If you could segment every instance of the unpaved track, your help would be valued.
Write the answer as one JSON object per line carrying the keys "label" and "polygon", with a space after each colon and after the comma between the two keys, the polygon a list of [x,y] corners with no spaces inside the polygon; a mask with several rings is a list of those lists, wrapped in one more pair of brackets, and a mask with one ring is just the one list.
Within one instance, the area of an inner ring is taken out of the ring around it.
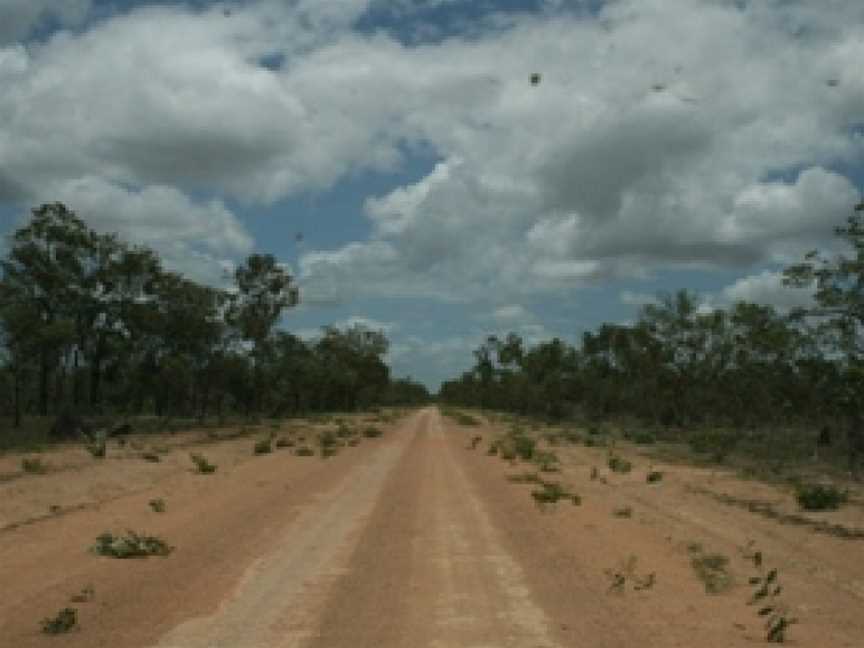
{"label": "unpaved track", "polygon": [[[817,538],[778,526],[683,491],[671,476],[659,487],[646,487],[642,476],[601,484],[586,478],[592,457],[574,448],[559,478],[585,496],[583,506],[563,505],[544,514],[535,508],[527,486],[508,483],[504,477],[520,470],[484,453],[493,430],[480,427],[486,441],[476,451],[465,449],[476,429],[457,428],[431,407],[411,415],[384,435],[326,461],[280,454],[247,460],[212,476],[177,474],[150,490],[123,496],[102,506],[0,532],[0,648],[37,646],[191,648],[508,648],[734,647],[760,645],[759,628],[739,569],[733,591],[709,597],[693,573],[683,543],[696,539],[728,554],[751,532],[780,563],[795,611],[804,621],[791,632],[794,646],[864,647],[864,623],[855,589],[864,542]],[[85,552],[99,531],[129,527],[156,533],[178,547],[169,558],[122,561],[96,557]],[[68,604],[68,596],[91,582],[97,592],[94,602],[78,604],[82,628],[61,638],[39,634],[38,621]],[[637,573],[656,573],[656,584],[648,590],[611,594],[606,571],[633,555],[638,556]],[[841,550],[854,569],[834,583],[816,573],[826,548],[835,562]],[[160,516],[146,510],[148,498],[166,495],[169,511]],[[610,511],[623,503],[637,509],[633,519],[616,519]],[[771,544],[772,534],[791,538],[787,544]]]}

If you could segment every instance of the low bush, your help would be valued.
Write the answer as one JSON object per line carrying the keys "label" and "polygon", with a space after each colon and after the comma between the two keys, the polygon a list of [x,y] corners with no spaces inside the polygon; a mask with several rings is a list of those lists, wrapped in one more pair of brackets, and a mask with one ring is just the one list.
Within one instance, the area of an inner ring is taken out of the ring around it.
{"label": "low bush", "polygon": [[295,445],[294,441],[289,438],[285,437],[279,437],[275,443],[275,448],[281,448],[292,447]]}
{"label": "low bush", "polygon": [[87,437],[85,447],[92,457],[99,459],[105,458],[107,450],[107,433],[103,430],[99,430],[91,436]]}
{"label": "low bush", "polygon": [[160,457],[156,453],[150,452],[146,452],[141,455],[144,460],[150,462],[160,462]]}
{"label": "low bush", "polygon": [[68,607],[59,611],[55,617],[42,619],[41,628],[43,633],[54,635],[68,633],[77,626],[77,609]]}
{"label": "low bush", "polygon": [[165,500],[161,498],[156,498],[158,499],[153,499],[148,502],[149,505],[154,512],[161,513],[165,512],[166,508],[166,504]]}
{"label": "low bush", "polygon": [[732,577],[728,569],[729,558],[721,554],[715,553],[704,554],[699,550],[690,550],[694,554],[691,558],[691,566],[703,584],[706,592],[710,594],[718,594],[730,588],[732,584]]}
{"label": "low bush", "polygon": [[799,484],[796,488],[795,496],[798,503],[803,510],[812,511],[818,511],[835,510],[848,501],[848,491],[842,491],[835,487],[830,485],[814,484]]}
{"label": "low bush", "polygon": [[559,470],[558,465],[560,461],[558,457],[554,452],[548,451],[540,451],[534,453],[533,462],[538,465],[542,472],[555,472]]}
{"label": "low bush", "polygon": [[650,470],[646,476],[646,483],[655,483],[659,482],[663,479],[664,473],[660,471]]}
{"label": "low bush", "polygon": [[732,432],[721,430],[710,430],[694,434],[687,440],[692,451],[699,454],[708,454],[713,462],[721,464],[734,449],[738,443],[739,437]]}
{"label": "low bush", "polygon": [[40,458],[23,458],[21,461],[22,470],[27,473],[34,474],[45,474],[48,470],[47,466],[42,462]]}
{"label": "low bush", "polygon": [[98,555],[107,556],[122,559],[152,556],[168,556],[174,549],[158,537],[137,533],[128,529],[125,536],[116,536],[109,532],[104,532],[97,537],[96,544],[90,549]]}
{"label": "low bush", "polygon": [[614,472],[626,474],[632,470],[632,463],[625,459],[613,454],[609,454],[607,461],[607,464],[610,470]]}
{"label": "low bush", "polygon": [[201,474],[208,474],[215,473],[217,469],[216,465],[210,463],[203,455],[196,453],[190,453],[190,458],[194,464],[197,472]]}
{"label": "low bush", "polygon": [[378,428],[374,426],[369,426],[364,429],[362,433],[364,437],[369,438],[376,438],[382,436],[383,432]]}
{"label": "low bush", "polygon": [[305,446],[300,446],[294,450],[293,454],[297,456],[314,456],[314,452],[311,447]]}
{"label": "low bush", "polygon": [[613,516],[620,518],[632,518],[633,510],[631,506],[623,506],[625,507],[620,507],[613,510]]}
{"label": "low bush", "polygon": [[272,443],[270,438],[265,438],[267,439],[262,439],[256,442],[253,447],[253,453],[256,455],[268,454],[272,452]]}

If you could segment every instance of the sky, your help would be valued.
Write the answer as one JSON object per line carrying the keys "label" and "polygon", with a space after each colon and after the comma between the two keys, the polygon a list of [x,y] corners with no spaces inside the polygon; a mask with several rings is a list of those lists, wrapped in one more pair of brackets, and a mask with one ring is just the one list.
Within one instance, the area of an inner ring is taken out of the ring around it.
{"label": "sky", "polygon": [[489,335],[515,331],[531,344],[557,336],[572,342],[604,321],[627,323],[661,291],[696,290],[707,308],[744,299],[787,308],[809,302],[811,292],[782,287],[781,270],[811,249],[839,250],[833,228],[850,215],[864,188],[864,7],[861,0],[281,0],[153,2],[130,0],[0,0],[0,235],[13,232],[41,202],[62,201],[93,227],[157,249],[170,269],[218,286],[250,252],[271,253],[291,269],[302,297],[280,324],[291,332],[313,340],[321,326],[363,324],[386,332],[393,374],[423,381],[432,388],[470,367],[472,351]]}

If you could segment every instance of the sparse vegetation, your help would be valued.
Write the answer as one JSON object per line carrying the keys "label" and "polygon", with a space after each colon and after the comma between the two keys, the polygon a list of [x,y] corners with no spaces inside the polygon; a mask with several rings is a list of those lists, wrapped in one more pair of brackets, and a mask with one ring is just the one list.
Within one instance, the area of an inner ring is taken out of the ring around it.
{"label": "sparse vegetation", "polygon": [[48,467],[44,464],[40,458],[30,458],[26,457],[21,460],[21,468],[25,473],[34,474],[44,474],[48,472]]}
{"label": "sparse vegetation", "polygon": [[314,456],[315,454],[314,450],[308,446],[300,446],[295,449],[293,453],[294,455],[303,457],[304,456]]}
{"label": "sparse vegetation", "polygon": [[95,595],[95,591],[92,585],[87,585],[78,592],[70,597],[70,601],[76,603],[83,603],[92,601]]}
{"label": "sparse vegetation", "polygon": [[798,503],[803,510],[810,511],[820,511],[835,510],[848,501],[848,491],[843,491],[832,485],[814,484],[801,484],[796,487],[795,496]]}
{"label": "sparse vegetation", "polygon": [[146,461],[150,462],[157,463],[161,461],[161,459],[159,455],[153,452],[145,452],[140,456]]}
{"label": "sparse vegetation", "polygon": [[88,437],[85,444],[85,447],[92,457],[99,459],[105,458],[107,450],[107,433],[103,430],[99,430],[93,435]]}
{"label": "sparse vegetation", "polygon": [[148,502],[150,507],[154,512],[161,513],[165,512],[166,508],[166,503],[164,499],[160,498],[152,499]]}
{"label": "sparse vegetation", "polygon": [[698,577],[703,583],[706,593],[713,594],[718,594],[727,590],[732,586],[733,580],[729,568],[729,558],[719,553],[704,553],[701,544],[691,544],[689,549],[691,556],[691,566]]}
{"label": "sparse vegetation", "polygon": [[383,433],[380,428],[373,426],[368,426],[364,428],[362,433],[364,437],[369,438],[375,438],[379,437],[383,435]]}
{"label": "sparse vegetation", "polygon": [[275,444],[275,448],[285,448],[292,447],[296,444],[292,439],[283,436],[276,439]]}
{"label": "sparse vegetation", "polygon": [[555,504],[562,499],[568,499],[575,505],[581,504],[582,500],[580,496],[566,490],[563,485],[557,482],[549,482],[541,480],[540,483],[542,488],[538,490],[532,490],[531,495],[537,504],[542,508],[549,504]]}
{"label": "sparse vegetation", "polygon": [[266,438],[258,441],[254,443],[253,450],[254,455],[270,454],[272,451],[272,438]]}
{"label": "sparse vegetation", "polygon": [[646,475],[646,483],[657,483],[663,480],[664,474],[663,472],[651,469]]}
{"label": "sparse vegetation", "polygon": [[782,599],[783,588],[779,581],[778,569],[767,569],[764,564],[762,552],[755,549],[755,544],[751,540],[745,548],[743,552],[745,558],[752,563],[756,572],[748,581],[753,590],[747,605],[756,606],[758,616],[764,619],[765,638],[770,643],[784,643],[786,639],[786,634],[790,627],[798,622],[797,618],[792,617],[788,606]]}
{"label": "sparse vegetation", "polygon": [[482,436],[478,435],[475,435],[471,440],[469,448],[472,450],[476,449],[478,445],[482,442]]}
{"label": "sparse vegetation", "polygon": [[630,472],[633,466],[631,462],[622,458],[616,454],[610,453],[607,458],[607,467],[614,472],[626,474]]}
{"label": "sparse vegetation", "polygon": [[656,574],[653,572],[643,576],[637,575],[636,568],[638,563],[638,559],[635,555],[631,555],[623,564],[615,568],[603,570],[610,582],[609,592],[619,594],[623,594],[627,589],[628,584],[632,587],[633,591],[643,591],[652,588],[656,582]]}
{"label": "sparse vegetation", "polygon": [[107,556],[122,559],[153,556],[168,556],[174,549],[158,537],[144,534],[140,534],[128,529],[125,536],[116,536],[110,532],[104,532],[97,537],[95,545],[90,549],[98,555]]}
{"label": "sparse vegetation", "polygon": [[558,457],[554,452],[548,451],[539,451],[534,453],[533,458],[534,463],[537,464],[542,472],[555,472],[559,471],[559,466],[560,461]]}
{"label": "sparse vegetation", "polygon": [[60,610],[56,616],[52,618],[46,618],[41,621],[41,628],[43,633],[54,635],[67,633],[74,629],[78,626],[77,609],[68,607]]}
{"label": "sparse vegetation", "polygon": [[613,516],[620,518],[631,518],[633,514],[633,510],[631,506],[623,506],[613,510]]}
{"label": "sparse vegetation", "polygon": [[217,466],[209,462],[203,455],[196,453],[190,453],[190,458],[195,466],[197,472],[201,474],[210,474],[216,472]]}

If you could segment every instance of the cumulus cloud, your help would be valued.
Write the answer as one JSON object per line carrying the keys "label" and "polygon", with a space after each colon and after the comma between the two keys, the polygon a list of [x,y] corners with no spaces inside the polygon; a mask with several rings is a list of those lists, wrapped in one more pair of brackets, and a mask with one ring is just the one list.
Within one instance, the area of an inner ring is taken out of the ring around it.
{"label": "cumulus cloud", "polygon": [[722,301],[728,304],[743,301],[774,306],[783,313],[798,307],[812,307],[814,303],[814,287],[800,288],[784,286],[782,273],[767,271],[745,277],[724,288],[721,294]]}
{"label": "cumulus cloud", "polygon": [[[864,54],[864,6],[856,0],[834,0],[821,12],[802,2],[737,3],[718,0],[618,0],[606,3],[593,15],[560,11],[507,17],[493,29],[466,31],[412,48],[381,32],[361,35],[351,27],[375,5],[368,0],[260,1],[214,3],[205,7],[154,5],[112,15],[75,32],[59,32],[43,42],[0,46],[0,202],[21,203],[56,185],[88,205],[72,188],[93,180],[126,195],[118,204],[156,201],[171,186],[197,216],[175,223],[184,246],[204,231],[195,252],[223,260],[246,246],[234,217],[190,199],[193,194],[229,197],[253,206],[327,188],[357,170],[396,170],[417,147],[433,151],[441,161],[423,179],[367,200],[365,210],[374,230],[370,239],[305,254],[298,265],[307,303],[338,301],[361,295],[419,295],[467,302],[491,295],[505,302],[539,294],[558,295],[610,278],[645,278],[663,267],[750,267],[794,258],[845,216],[859,192],[836,168],[864,161],[864,144],[852,128],[864,112],[864,79],[856,71]],[[62,22],[81,21],[90,3],[6,2],[5,6],[27,7],[10,34],[20,39],[50,11]],[[134,216],[136,235],[143,240],[155,236],[143,217]],[[535,70],[543,74],[539,86],[527,82]]]}

